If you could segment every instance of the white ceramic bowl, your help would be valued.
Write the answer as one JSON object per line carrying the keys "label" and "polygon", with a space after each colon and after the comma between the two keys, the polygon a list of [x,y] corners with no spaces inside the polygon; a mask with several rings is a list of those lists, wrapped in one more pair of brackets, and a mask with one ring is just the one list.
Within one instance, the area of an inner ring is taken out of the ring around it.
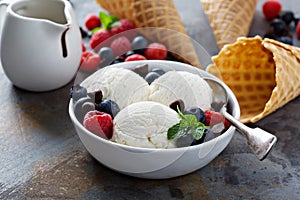
{"label": "white ceramic bowl", "polygon": [[[165,179],[184,175],[199,169],[206,165],[210,162],[223,151],[230,141],[235,131],[235,128],[231,126],[226,132],[213,139],[198,145],[171,149],[152,149],[133,147],[120,144],[98,137],[84,128],[82,124],[76,119],[73,108],[73,103],[71,98],[69,106],[69,114],[79,136],[83,144],[91,155],[104,165],[112,169],[121,173],[136,177],[154,179]],[[203,77],[207,77],[216,78],[205,71],[196,68],[186,64],[170,61],[162,61],[148,60],[146,61],[142,61],[126,62],[113,65],[108,67],[113,67],[132,68],[139,64],[146,63],[151,67],[159,67],[166,70],[171,70],[186,71],[198,74]],[[240,109],[236,98],[231,90],[225,85],[229,98],[228,111],[238,120],[240,116]]]}

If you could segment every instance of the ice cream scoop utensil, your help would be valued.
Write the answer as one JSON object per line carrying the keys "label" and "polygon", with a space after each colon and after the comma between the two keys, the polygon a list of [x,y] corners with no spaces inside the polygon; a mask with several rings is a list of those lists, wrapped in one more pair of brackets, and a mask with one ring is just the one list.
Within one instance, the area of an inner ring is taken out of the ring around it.
{"label": "ice cream scoop utensil", "polygon": [[245,125],[239,121],[229,114],[226,110],[226,106],[228,102],[228,96],[224,87],[221,83],[213,79],[209,78],[204,78],[210,86],[212,88],[214,97],[213,96],[213,101],[212,106],[215,110],[220,112],[228,121],[230,121],[233,126],[235,126],[238,131],[246,138],[247,142],[248,145],[259,160],[263,160],[267,155],[277,140],[276,136],[259,128],[251,128]]}

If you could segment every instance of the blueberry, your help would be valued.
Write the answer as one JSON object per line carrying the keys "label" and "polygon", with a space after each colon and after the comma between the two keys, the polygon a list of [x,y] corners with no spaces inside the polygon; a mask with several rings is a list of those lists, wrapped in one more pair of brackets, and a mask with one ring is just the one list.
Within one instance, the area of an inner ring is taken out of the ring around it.
{"label": "blueberry", "polygon": [[160,74],[159,74],[155,72],[150,72],[145,76],[145,80],[149,83],[147,84],[151,84],[153,81],[159,77],[160,77]]}
{"label": "blueberry", "polygon": [[113,61],[115,57],[114,53],[111,48],[107,47],[104,47],[100,49],[99,53],[101,61],[101,67],[107,66],[108,65]]}
{"label": "blueberry", "polygon": [[74,113],[78,120],[78,121],[83,122],[83,119],[86,113],[90,111],[95,109],[95,107],[93,101],[90,97],[82,97],[84,98],[80,98],[74,105]]}
{"label": "blueberry", "polygon": [[136,53],[133,51],[129,51],[125,53],[125,58],[126,58]]}
{"label": "blueberry", "polygon": [[282,36],[283,34],[287,32],[287,27],[284,21],[280,19],[276,18],[277,19],[272,20],[270,24],[271,26],[271,28],[272,26],[274,30],[274,34],[278,36]]}
{"label": "blueberry", "polygon": [[190,114],[195,115],[198,122],[200,122],[204,123],[206,119],[205,115],[203,111],[203,110],[198,107],[192,107],[190,108],[189,108],[185,110],[184,110],[183,114]]}
{"label": "blueberry", "polygon": [[286,11],[282,14],[281,18],[287,25],[291,25],[290,24],[295,18],[294,13],[290,11]]}
{"label": "blueberry", "polygon": [[87,89],[79,85],[76,85],[72,86],[70,90],[70,95],[72,99],[73,97],[73,101],[75,101],[75,102],[81,98],[86,97],[87,95]]}
{"label": "blueberry", "polygon": [[151,72],[155,72],[159,74],[159,75],[163,75],[165,72],[165,71],[159,68],[155,68],[151,69]]}
{"label": "blueberry", "polygon": [[124,62],[124,58],[123,57],[119,57],[115,59],[111,64],[115,64]]}
{"label": "blueberry", "polygon": [[132,49],[135,53],[139,54],[143,54],[144,52],[144,51],[148,45],[148,42],[146,38],[142,36],[138,36],[134,38],[131,44]]}
{"label": "blueberry", "polygon": [[105,100],[98,104],[99,105],[95,108],[99,111],[104,112],[110,115],[111,115],[112,118],[114,118],[120,110],[120,109],[117,103],[112,100]]}
{"label": "blueberry", "polygon": [[293,45],[293,41],[292,38],[291,38],[287,36],[282,36],[275,39],[278,41],[286,44]]}
{"label": "blueberry", "polygon": [[181,147],[185,147],[190,146],[193,142],[194,139],[193,139],[192,135],[188,134],[185,135],[177,139],[176,144],[176,145],[178,148]]}
{"label": "blueberry", "polygon": [[182,111],[186,108],[185,107],[183,100],[179,99],[175,101],[170,104],[169,107],[177,112],[178,112],[177,106],[181,112]]}
{"label": "blueberry", "polygon": [[273,33],[268,32],[268,34],[267,32],[264,36],[264,38],[275,39],[278,37]]}

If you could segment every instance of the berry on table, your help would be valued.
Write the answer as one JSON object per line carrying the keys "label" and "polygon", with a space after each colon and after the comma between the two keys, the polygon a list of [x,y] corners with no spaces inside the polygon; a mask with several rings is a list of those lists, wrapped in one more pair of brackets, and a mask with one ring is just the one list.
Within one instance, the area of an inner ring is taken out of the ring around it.
{"label": "berry on table", "polygon": [[85,52],[86,50],[85,44],[82,42],[82,52]]}
{"label": "berry on table", "polygon": [[291,22],[295,20],[295,17],[293,12],[291,11],[286,11],[281,14],[281,19],[288,25],[290,25]]}
{"label": "berry on table", "polygon": [[109,45],[107,43],[108,41],[107,40],[113,35],[107,30],[98,30],[98,31],[94,33],[91,37],[90,42],[90,47],[96,51],[97,53],[101,48],[101,47]]}
{"label": "berry on table", "polygon": [[85,25],[87,29],[91,31],[92,30],[95,28],[100,27],[101,25],[101,21],[98,15],[94,14],[90,14],[86,16],[85,21]]}
{"label": "berry on table", "polygon": [[113,51],[116,56],[118,56],[122,55],[131,50],[131,44],[128,38],[124,36],[121,36],[113,40],[110,46],[110,47]]}
{"label": "berry on table", "polygon": [[291,37],[287,36],[280,36],[282,37],[274,38],[278,41],[286,44],[293,45],[293,41]]}
{"label": "berry on table", "polygon": [[148,45],[148,41],[145,37],[141,36],[138,36],[134,38],[131,43],[131,47],[134,52],[138,54],[143,54],[144,52],[144,51]]}
{"label": "berry on table", "polygon": [[154,60],[165,60],[167,56],[167,51],[166,47],[162,44],[158,43],[152,43],[148,45],[144,53],[144,54],[147,59]]}
{"label": "berry on table", "polygon": [[118,57],[114,60],[113,61],[111,64],[115,64],[124,62],[124,58],[119,56],[120,57]]}
{"label": "berry on table", "polygon": [[99,54],[101,61],[101,67],[103,67],[109,65],[114,60],[115,56],[113,50],[109,47],[104,47],[100,49]]}
{"label": "berry on table", "polygon": [[[119,19],[121,20],[117,21],[111,25],[112,27],[110,31],[114,35],[118,34],[123,33],[124,37],[125,36],[130,40],[132,40],[137,34],[134,23],[126,19]],[[119,26],[114,26],[116,24]]]}
{"label": "berry on table", "polygon": [[288,32],[288,29],[286,23],[281,19],[275,18],[277,19],[275,19],[270,22],[270,26],[273,27],[273,31],[275,35],[280,36],[281,36]]}
{"label": "berry on table", "polygon": [[281,10],[282,5],[281,4],[278,0],[268,0],[264,2],[262,8],[263,13],[266,19],[269,20],[275,19],[277,17]]}
{"label": "berry on table", "polygon": [[296,31],[295,31],[298,38],[299,40],[300,38],[300,22],[299,20],[296,27]]}
{"label": "berry on table", "polygon": [[125,57],[125,62],[133,61],[142,60],[147,60],[145,57],[139,54],[135,54],[131,55],[126,58]]}
{"label": "berry on table", "polygon": [[81,69],[87,72],[91,72],[96,70],[99,67],[100,63],[100,56],[98,54],[91,51],[86,51],[82,53],[82,55],[80,65],[80,69]]}
{"label": "berry on table", "polygon": [[93,110],[95,111],[89,111],[84,117],[84,119],[83,124],[85,128],[96,135],[97,135],[103,138],[110,139],[112,136],[113,126],[113,122],[112,118],[109,114],[102,112],[97,111]]}

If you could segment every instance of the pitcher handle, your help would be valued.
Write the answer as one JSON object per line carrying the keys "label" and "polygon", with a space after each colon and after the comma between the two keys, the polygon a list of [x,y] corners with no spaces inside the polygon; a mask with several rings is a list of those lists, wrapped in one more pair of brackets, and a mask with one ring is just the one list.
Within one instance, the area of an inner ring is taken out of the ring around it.
{"label": "pitcher handle", "polygon": [[[5,16],[4,16],[6,13],[6,9],[9,4],[9,0],[0,0],[0,35],[1,37],[3,23],[4,23]],[[4,7],[6,8],[3,8]]]}

